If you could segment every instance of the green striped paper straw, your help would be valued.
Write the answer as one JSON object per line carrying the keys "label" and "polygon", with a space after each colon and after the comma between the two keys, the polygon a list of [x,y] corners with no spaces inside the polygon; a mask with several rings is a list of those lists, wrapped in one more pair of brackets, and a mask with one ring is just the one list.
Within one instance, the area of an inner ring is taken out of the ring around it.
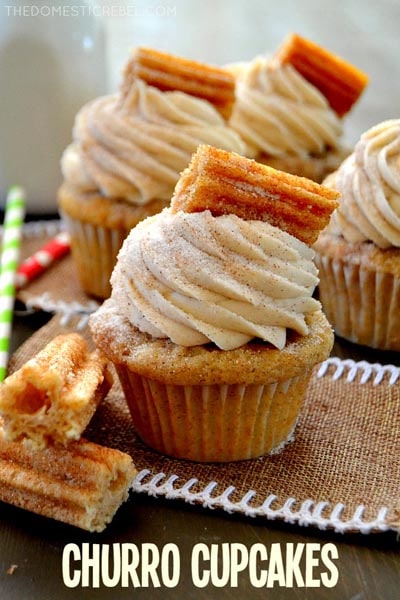
{"label": "green striped paper straw", "polygon": [[9,190],[7,195],[4,218],[0,262],[0,383],[6,378],[9,351],[14,302],[15,298],[15,275],[18,267],[22,233],[22,229],[25,213],[25,192],[20,186],[12,186]]}

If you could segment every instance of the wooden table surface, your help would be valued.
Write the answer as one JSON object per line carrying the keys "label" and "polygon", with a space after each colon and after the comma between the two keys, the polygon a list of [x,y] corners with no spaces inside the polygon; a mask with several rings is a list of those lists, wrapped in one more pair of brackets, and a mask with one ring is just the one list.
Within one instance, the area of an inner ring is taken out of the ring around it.
{"label": "wooden table surface", "polygon": [[[121,599],[134,597],[140,599],[192,598],[196,599],[243,598],[302,599],[393,600],[400,596],[400,543],[395,532],[376,534],[339,534],[298,526],[229,514],[187,504],[183,502],[150,497],[144,494],[135,494],[120,509],[111,525],[102,534],[91,534],[29,513],[5,504],[1,504],[0,517],[0,600],[29,600],[82,598]],[[269,550],[272,544],[279,544],[283,553],[289,545],[334,544],[338,553],[336,564],[339,576],[335,587],[292,587],[255,588],[245,570],[239,576],[237,589],[227,585],[220,588],[210,585],[203,588],[195,587],[190,559],[194,546],[198,543],[212,544],[237,543],[243,544],[249,549],[255,544],[263,544]],[[161,587],[92,587],[67,588],[61,566],[66,544],[75,544],[81,549],[86,542],[91,550],[95,545],[134,544],[141,551],[146,544],[154,544],[162,551],[166,544],[176,544],[181,561],[178,587],[168,588],[161,582]],[[369,351],[342,341],[337,341],[333,352],[338,356],[400,365],[400,354]],[[14,318],[13,350],[50,318],[45,313]]]}

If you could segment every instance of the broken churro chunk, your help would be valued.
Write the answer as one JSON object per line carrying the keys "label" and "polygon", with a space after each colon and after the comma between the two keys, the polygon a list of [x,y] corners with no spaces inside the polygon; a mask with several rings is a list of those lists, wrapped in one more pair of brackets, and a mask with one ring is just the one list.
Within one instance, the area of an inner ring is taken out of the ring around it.
{"label": "broken churro chunk", "polygon": [[162,91],[181,91],[196,97],[206,100],[215,106],[225,119],[229,118],[234,102],[235,84],[233,75],[223,68],[212,66],[149,48],[141,47],[134,50],[132,57],[125,69],[123,83],[121,89],[121,96],[126,97],[133,83],[138,77],[150,85],[156,87]]}
{"label": "broken churro chunk", "polygon": [[321,230],[328,224],[331,213],[338,205],[337,199],[339,194],[308,179],[282,172],[242,156],[209,146],[201,145],[193,156],[190,164],[182,174],[171,202],[171,211],[200,212],[208,209],[215,216],[232,213],[246,220],[257,220],[269,222],[310,245],[315,242]]}
{"label": "broken churro chunk", "polygon": [[49,441],[65,444],[69,441],[78,439],[93,415],[99,403],[109,391],[112,382],[106,360],[96,351],[89,353],[86,342],[83,337],[76,333],[57,336],[40,352],[7,378],[0,387],[0,414],[3,418],[5,435],[10,440],[28,439],[38,447],[46,446]]}
{"label": "broken churro chunk", "polygon": [[346,114],[357,100],[368,83],[368,77],[365,73],[341,58],[319,46],[313,42],[296,34],[291,34],[276,53],[275,58],[281,64],[289,63],[306,79],[319,90],[326,98],[333,110],[341,117]]}
{"label": "broken churro chunk", "polygon": [[130,456],[120,451],[101,446],[83,439],[77,442],[71,442],[67,447],[50,445],[40,450],[22,442],[10,442],[5,439],[4,432],[0,430],[0,500],[31,511],[89,531],[101,532],[111,520],[119,507],[127,498],[136,470]]}

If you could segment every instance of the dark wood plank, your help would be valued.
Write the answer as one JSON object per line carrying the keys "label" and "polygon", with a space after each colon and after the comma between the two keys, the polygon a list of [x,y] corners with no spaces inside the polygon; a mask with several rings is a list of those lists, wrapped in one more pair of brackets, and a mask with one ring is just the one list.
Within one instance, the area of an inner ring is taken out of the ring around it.
{"label": "dark wood plank", "polygon": [[[61,563],[64,547],[71,542],[80,546],[84,543],[105,545],[133,543],[140,549],[146,543],[156,544],[160,550],[168,543],[177,544],[181,557],[180,580],[175,589],[149,587],[143,588],[86,588],[84,596],[88,598],[138,598],[255,598],[280,598],[335,599],[391,600],[397,597],[400,574],[399,544],[395,534],[355,535],[348,536],[239,517],[191,506],[186,504],[136,495],[122,508],[109,528],[102,534],[90,534],[44,519],[7,505],[0,505],[0,587],[2,600],[27,598],[34,600],[46,598],[68,599],[73,597],[82,597],[83,588],[68,589],[63,583]],[[217,544],[221,548],[223,543],[243,543],[248,548],[255,544],[263,544],[269,551],[272,544],[279,544],[283,553],[288,544],[335,544],[339,557],[337,561],[339,579],[335,588],[281,588],[276,585],[271,589],[258,589],[251,585],[247,570],[239,575],[237,589],[227,585],[220,589],[210,585],[204,588],[194,588],[190,559],[195,543]],[[6,572],[13,565],[17,565],[12,575]]]}

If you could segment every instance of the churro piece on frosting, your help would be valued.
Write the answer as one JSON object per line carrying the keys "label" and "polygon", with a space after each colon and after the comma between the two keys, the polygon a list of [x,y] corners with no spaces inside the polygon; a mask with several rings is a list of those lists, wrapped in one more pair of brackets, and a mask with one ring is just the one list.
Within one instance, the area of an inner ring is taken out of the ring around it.
{"label": "churro piece on frosting", "polygon": [[7,377],[0,387],[0,414],[3,419],[6,438],[10,440],[29,439],[35,446],[42,447],[51,441],[63,444],[78,439],[93,415],[99,403],[109,391],[112,381],[105,358],[96,351],[89,353],[85,339],[77,333],[70,333],[55,337],[42,350],[19,369]]}
{"label": "churro piece on frosting", "polygon": [[341,58],[311,41],[294,33],[289,35],[275,55],[276,61],[281,64],[289,63],[307,80],[318,89],[326,98],[333,110],[341,117],[346,114],[357,100],[368,83],[368,76],[362,71]]}
{"label": "churro piece on frosting", "polygon": [[163,91],[181,91],[193,96],[206,100],[215,106],[215,107],[226,120],[230,116],[235,97],[235,83],[233,75],[221,67],[213,66],[146,47],[139,47],[133,51],[132,58],[125,67],[121,93],[122,98],[126,97],[134,81],[138,78]]}
{"label": "churro piece on frosting", "polygon": [[44,516],[93,532],[101,532],[111,520],[119,507],[127,498],[136,470],[130,456],[120,451],[98,445],[83,439],[70,443],[67,447],[50,445],[42,449],[35,448],[25,443],[7,441],[0,426],[0,500]]}
{"label": "churro piece on frosting", "polygon": [[338,205],[337,199],[340,194],[310,180],[280,171],[239,155],[202,144],[193,156],[191,162],[182,174],[176,186],[174,195],[171,202],[171,211],[200,212],[208,209],[215,216],[233,213],[246,220],[257,220],[269,222],[310,245],[315,242],[321,230],[327,226],[332,212]]}

